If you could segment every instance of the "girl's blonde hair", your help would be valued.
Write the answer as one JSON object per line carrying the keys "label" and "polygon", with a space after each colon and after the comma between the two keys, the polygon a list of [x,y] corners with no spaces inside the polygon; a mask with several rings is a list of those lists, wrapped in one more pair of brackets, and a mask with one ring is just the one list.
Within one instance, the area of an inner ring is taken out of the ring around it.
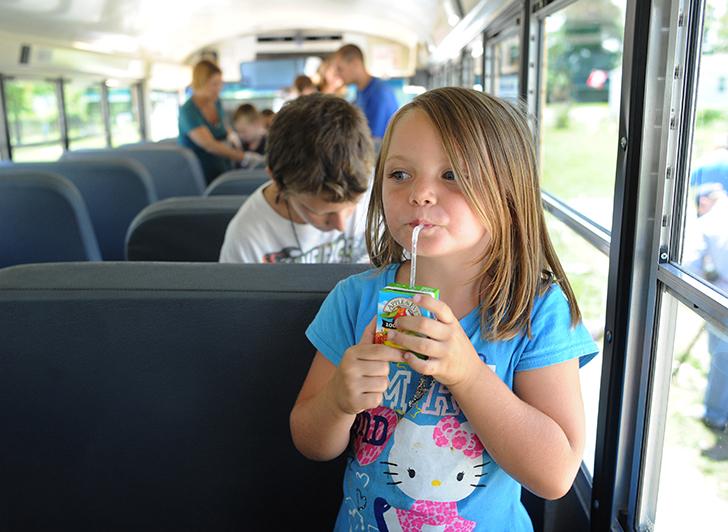
{"label": "girl's blonde hair", "polygon": [[192,74],[192,89],[197,90],[203,88],[210,78],[218,74],[222,74],[221,69],[216,64],[209,60],[201,60],[194,66]]}
{"label": "girl's blonde hair", "polygon": [[574,294],[549,238],[542,207],[536,158],[530,130],[525,116],[507,102],[481,92],[463,88],[449,87],[429,91],[417,97],[394,115],[384,135],[377,164],[367,219],[366,238],[371,261],[378,267],[405,260],[403,248],[395,241],[385,223],[382,192],[384,168],[393,132],[398,122],[406,113],[416,110],[425,113],[440,133],[442,143],[462,192],[488,232],[490,243],[480,261],[482,268],[477,277],[480,289],[482,336],[494,340],[510,339],[523,331],[531,335],[531,316],[536,295],[544,294],[553,281],[560,285],[568,301],[573,325],[578,323],[581,316]]}

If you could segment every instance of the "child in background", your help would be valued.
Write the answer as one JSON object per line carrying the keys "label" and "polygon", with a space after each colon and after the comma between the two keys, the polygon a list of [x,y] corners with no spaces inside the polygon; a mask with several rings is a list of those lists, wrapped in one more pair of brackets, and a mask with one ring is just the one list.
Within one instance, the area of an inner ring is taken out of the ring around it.
{"label": "child in background", "polygon": [[265,108],[260,112],[261,118],[261,123],[267,134],[270,129],[273,120],[275,116],[275,112],[273,110]]}
{"label": "child in background", "polygon": [[220,255],[220,262],[233,263],[351,263],[366,260],[367,256],[364,234],[369,190],[374,157],[372,143],[364,116],[357,108],[340,98],[316,93],[288,101],[277,114],[268,137],[267,165],[271,181],[258,188],[243,204],[228,226]]}
{"label": "child in background", "polygon": [[262,123],[261,117],[256,108],[251,104],[241,104],[236,110],[233,116],[233,127],[239,138],[241,143],[242,149],[247,155],[240,165],[243,167],[253,167],[263,162],[266,144],[266,131]]}
{"label": "child in background", "polygon": [[[461,88],[441,88],[422,94],[396,113],[385,134],[376,170],[368,215],[367,236],[370,259],[379,268],[341,281],[329,295],[306,333],[317,352],[290,417],[293,442],[304,455],[316,460],[331,460],[349,448],[342,503],[335,529],[422,530],[425,525],[446,530],[529,531],[533,527],[520,499],[521,485],[547,499],[560,498],[569,490],[581,463],[584,441],[584,417],[578,369],[597,353],[597,347],[583,325],[575,298],[547,234],[541,203],[535,153],[526,119],[508,103],[480,92]],[[392,341],[404,350],[373,343],[378,291],[390,282],[408,283],[411,262],[407,260],[413,228],[424,224],[419,236],[416,284],[440,288],[440,300],[415,295],[416,303],[436,317],[398,317]],[[413,355],[413,351],[428,356],[425,361]]]}
{"label": "child in background", "polygon": [[297,96],[303,96],[311,94],[318,92],[317,88],[313,82],[308,76],[304,75],[300,75],[295,78],[293,87]]}

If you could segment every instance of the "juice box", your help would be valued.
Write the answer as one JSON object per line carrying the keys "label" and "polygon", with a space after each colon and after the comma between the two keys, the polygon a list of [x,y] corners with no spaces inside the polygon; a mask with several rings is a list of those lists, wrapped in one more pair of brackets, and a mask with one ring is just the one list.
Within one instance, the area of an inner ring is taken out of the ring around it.
{"label": "juice box", "polygon": [[[428,294],[439,300],[439,289],[423,286],[411,286],[399,283],[390,283],[379,291],[377,310],[377,321],[374,342],[401,349],[402,347],[387,340],[388,330],[397,328],[394,323],[397,318],[408,315],[417,316],[432,317],[431,311],[421,308],[412,301],[412,297],[418,294]],[[426,356],[416,353],[419,358],[426,359]]]}

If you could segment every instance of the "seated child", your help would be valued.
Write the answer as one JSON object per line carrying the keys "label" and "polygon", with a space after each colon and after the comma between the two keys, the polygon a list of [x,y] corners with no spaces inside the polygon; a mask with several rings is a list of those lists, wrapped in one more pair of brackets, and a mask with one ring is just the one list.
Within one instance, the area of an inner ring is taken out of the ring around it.
{"label": "seated child", "polygon": [[275,116],[275,112],[272,110],[267,108],[260,111],[262,125],[265,130],[267,134],[270,129],[273,119]]}
{"label": "seated child", "polygon": [[268,172],[272,180],[257,189],[243,205],[228,226],[220,256],[220,262],[235,263],[266,263],[285,262],[308,263],[348,263],[366,260],[367,253],[364,232],[368,202],[368,189],[373,166],[373,147],[366,120],[361,111],[344,100],[330,95],[313,94],[290,101],[278,112],[270,130],[267,143]]}
{"label": "seated child", "polygon": [[293,88],[295,92],[296,96],[302,96],[312,94],[318,91],[316,86],[313,82],[308,76],[304,75],[300,75],[295,78]]}
{"label": "seated child", "polygon": [[246,167],[255,166],[258,162],[262,162],[266,144],[266,131],[262,123],[261,117],[256,108],[250,104],[241,104],[236,110],[233,116],[233,127],[240,140],[242,149],[246,154],[246,158],[242,161],[241,166]]}

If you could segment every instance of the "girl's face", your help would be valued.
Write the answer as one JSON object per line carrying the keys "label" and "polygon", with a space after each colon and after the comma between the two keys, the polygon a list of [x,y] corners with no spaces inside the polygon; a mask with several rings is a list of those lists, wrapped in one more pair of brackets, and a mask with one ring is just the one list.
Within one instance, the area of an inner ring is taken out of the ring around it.
{"label": "girl's face", "polygon": [[471,208],[455,179],[454,172],[442,145],[439,133],[425,113],[416,108],[405,113],[395,125],[384,166],[382,189],[384,211],[387,225],[396,242],[405,249],[411,250],[411,238],[414,227],[421,223],[425,224],[419,235],[417,255],[429,257],[449,257],[461,260],[472,260],[482,255],[489,240],[486,230]]}

